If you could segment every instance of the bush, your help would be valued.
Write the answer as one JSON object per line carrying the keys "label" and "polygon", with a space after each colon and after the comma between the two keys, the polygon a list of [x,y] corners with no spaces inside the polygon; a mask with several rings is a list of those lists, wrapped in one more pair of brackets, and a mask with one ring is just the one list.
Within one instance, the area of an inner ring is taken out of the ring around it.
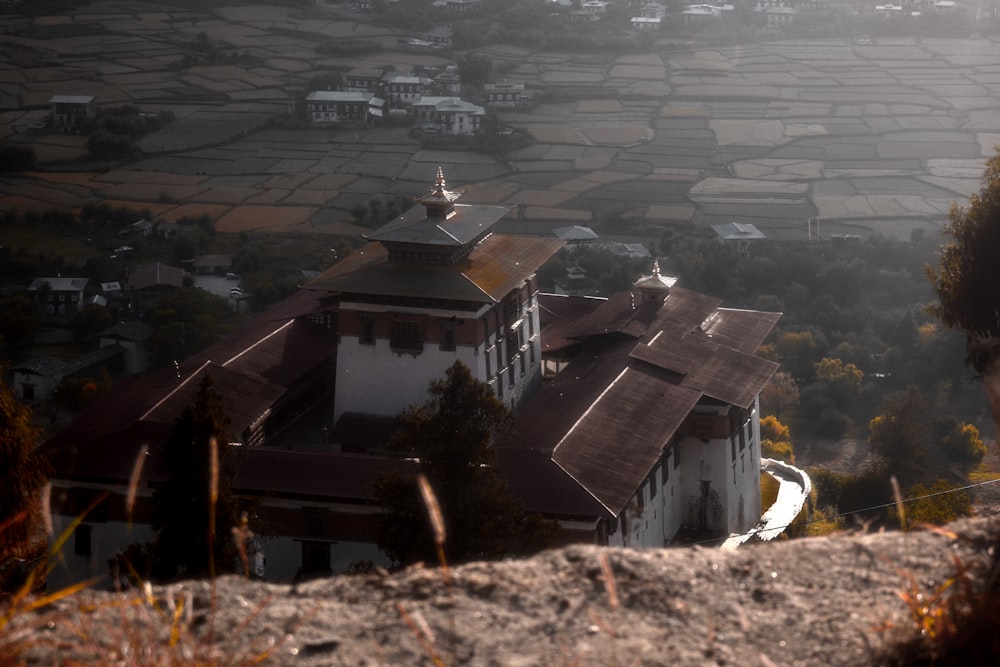
{"label": "bush", "polygon": [[[917,499],[904,505],[907,524],[924,523],[938,525],[943,525],[962,517],[972,515],[972,503],[968,492],[960,490],[943,479],[939,479],[929,488],[919,483],[907,489],[904,494],[904,498],[913,498]],[[897,508],[891,508],[890,517],[899,521]]]}

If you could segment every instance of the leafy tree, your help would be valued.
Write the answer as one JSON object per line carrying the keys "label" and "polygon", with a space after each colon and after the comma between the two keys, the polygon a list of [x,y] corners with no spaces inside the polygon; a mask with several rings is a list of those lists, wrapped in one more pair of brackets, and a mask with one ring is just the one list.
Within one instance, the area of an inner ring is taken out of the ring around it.
{"label": "leafy tree", "polygon": [[843,407],[861,394],[863,374],[853,363],[844,364],[840,359],[825,357],[815,364],[816,380],[828,393],[839,406]]}
{"label": "leafy tree", "polygon": [[930,424],[927,401],[915,386],[906,390],[892,393],[884,399],[879,414],[869,422],[869,444],[877,466],[887,473],[895,474],[903,483],[912,483],[917,478],[926,454]]}
{"label": "leafy tree", "polygon": [[986,453],[987,449],[980,436],[979,430],[972,424],[955,422],[954,426],[939,440],[941,445],[949,459],[957,463],[966,471],[971,469],[980,464]]}
{"label": "leafy tree", "polygon": [[458,66],[460,78],[463,85],[480,85],[490,81],[493,76],[493,71],[492,61],[488,56],[475,54],[469,54],[458,58]]}
{"label": "leafy tree", "polygon": [[788,462],[794,463],[794,454],[789,427],[783,424],[772,414],[760,419],[761,454],[769,458],[773,458]]}
{"label": "leafy tree", "polygon": [[231,537],[231,529],[239,524],[237,506],[230,490],[234,461],[229,454],[228,439],[229,418],[224,413],[222,397],[214,388],[211,376],[206,374],[201,380],[192,402],[177,419],[168,438],[159,448],[160,469],[166,476],[164,483],[154,491],[151,502],[153,527],[156,532],[153,573],[159,578],[212,576],[233,571],[236,553]]}
{"label": "leafy tree", "polygon": [[[969,516],[973,513],[971,499],[967,492],[959,490],[945,480],[939,479],[929,488],[919,483],[907,489],[903,496],[915,499],[904,506],[908,524],[918,522],[942,525],[964,516]],[[894,518],[898,518],[898,512],[893,508],[890,513]]]}
{"label": "leafy tree", "polygon": [[[430,399],[423,405],[406,409],[399,417],[400,427],[389,443],[389,449],[400,455],[418,459],[420,471],[426,476],[438,499],[447,532],[446,550],[450,561],[489,559],[530,553],[548,545],[556,528],[555,524],[525,512],[518,501],[508,493],[505,483],[496,475],[493,442],[497,436],[509,432],[512,427],[512,415],[507,407],[496,398],[489,386],[475,379],[464,364],[457,362],[446,371],[445,378],[430,382]],[[423,510],[415,475],[383,475],[376,483],[376,498],[385,511],[380,532],[380,543],[396,564],[436,559],[433,534]]]}
{"label": "leafy tree", "polygon": [[774,375],[769,383],[764,388],[761,393],[761,403],[769,410],[773,410],[776,419],[780,419],[782,408],[797,405],[800,399],[799,389],[793,377],[788,372],[780,371]]}
{"label": "leafy tree", "polygon": [[[47,481],[48,465],[37,453],[36,442],[41,431],[32,425],[32,414],[30,409],[18,401],[6,382],[0,381],[0,527],[0,565],[10,555],[23,555],[26,542],[31,534],[31,520],[36,514],[37,494]],[[0,364],[0,378],[6,373],[5,364]],[[23,518],[17,519],[22,512],[28,512]]]}
{"label": "leafy tree", "polygon": [[69,324],[70,329],[77,340],[82,340],[93,337],[113,324],[112,316],[106,307],[95,305],[88,305],[74,315]]}
{"label": "leafy tree", "polygon": [[950,221],[944,232],[951,240],[941,248],[936,268],[927,267],[927,274],[938,297],[938,303],[932,309],[948,327],[962,330],[966,334],[968,361],[983,378],[992,405],[994,419],[1000,425],[1000,288],[1000,262],[996,261],[996,249],[1000,247],[1000,152],[988,160],[979,193],[971,194],[968,208],[953,205],[949,215]]}

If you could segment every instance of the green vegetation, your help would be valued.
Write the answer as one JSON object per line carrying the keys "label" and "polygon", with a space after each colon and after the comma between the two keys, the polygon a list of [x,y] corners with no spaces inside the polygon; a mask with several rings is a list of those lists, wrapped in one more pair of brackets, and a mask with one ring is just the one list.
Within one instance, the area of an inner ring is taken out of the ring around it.
{"label": "green vegetation", "polygon": [[140,152],[134,142],[144,135],[156,130],[175,120],[171,111],[158,114],[149,114],[141,112],[137,107],[128,105],[115,108],[103,109],[88,127],[88,149],[95,159],[125,159],[133,157]]}
{"label": "green vegetation", "polygon": [[[795,458],[789,428],[783,424],[772,414],[760,419],[761,457],[771,458],[794,464]],[[769,506],[762,502],[762,507]]]}
{"label": "green vegetation", "polygon": [[[37,440],[40,432],[32,424],[32,414],[30,409],[19,402],[6,382],[2,381],[0,385],[0,555],[0,592],[8,589],[6,577],[8,561],[17,558],[27,558],[33,556],[32,536],[41,517],[39,510],[39,493],[47,481],[48,465],[37,453]],[[6,364],[0,364],[0,378],[6,374]]]}
{"label": "green vegetation", "polygon": [[[400,427],[389,443],[389,450],[399,456],[419,460],[419,472],[426,477],[439,503],[447,538],[449,563],[530,554],[549,545],[556,529],[556,524],[524,511],[495,472],[494,440],[512,429],[512,414],[486,384],[474,379],[465,364],[456,361],[447,371],[445,378],[431,382],[429,399],[424,405],[405,410],[399,417]],[[416,474],[385,474],[376,483],[376,500],[385,511],[380,531],[379,544],[396,564],[436,559],[435,531],[430,530],[422,505]]]}
{"label": "green vegetation", "polygon": [[966,338],[967,362],[984,378],[984,386],[990,398],[995,421],[1000,425],[1000,317],[1000,290],[995,289],[1000,282],[1000,263],[996,262],[994,250],[1000,243],[1000,152],[988,161],[980,192],[972,195],[968,208],[953,206],[945,235],[950,239],[941,249],[936,268],[928,268],[927,273],[938,299],[934,311],[948,327],[962,331]]}

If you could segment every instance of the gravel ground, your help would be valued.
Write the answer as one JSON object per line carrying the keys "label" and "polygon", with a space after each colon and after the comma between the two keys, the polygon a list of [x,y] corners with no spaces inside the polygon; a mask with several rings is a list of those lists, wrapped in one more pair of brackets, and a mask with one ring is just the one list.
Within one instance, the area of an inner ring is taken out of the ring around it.
{"label": "gravel ground", "polygon": [[[417,567],[395,575],[380,573],[318,580],[294,586],[256,584],[235,578],[221,579],[213,589],[204,581],[154,589],[155,607],[138,595],[82,594],[56,604],[46,612],[18,614],[7,632],[6,643],[21,638],[26,664],[163,664],[180,655],[187,664],[215,659],[227,664],[343,665],[413,665],[430,664],[499,665],[872,665],[888,642],[904,635],[911,626],[899,595],[910,573],[921,590],[932,591],[952,572],[951,556],[973,559],[969,543],[932,532],[835,536],[748,546],[730,552],[698,547],[641,551],[574,546],[521,561],[469,564],[452,570],[450,584],[439,569]],[[981,520],[956,523],[950,528],[966,537],[982,536],[988,525]],[[5,642],[0,634],[0,658]]]}

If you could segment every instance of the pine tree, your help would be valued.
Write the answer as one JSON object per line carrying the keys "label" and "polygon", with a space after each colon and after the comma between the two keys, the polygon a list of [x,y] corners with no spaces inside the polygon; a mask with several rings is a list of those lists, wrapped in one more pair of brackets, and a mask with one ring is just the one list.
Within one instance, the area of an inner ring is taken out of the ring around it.
{"label": "pine tree", "polygon": [[[505,483],[496,474],[494,440],[512,429],[513,417],[508,408],[496,398],[489,386],[473,378],[468,368],[458,361],[446,371],[445,378],[431,382],[429,400],[422,406],[405,410],[400,416],[400,426],[389,444],[391,450],[402,456],[418,459],[420,471],[426,476],[439,502],[447,533],[446,552],[449,561],[454,562],[527,554],[549,545],[557,525],[525,511],[519,501],[509,494]],[[380,544],[394,561],[400,564],[419,560],[436,561],[433,533],[422,503],[415,475],[385,475],[376,482],[376,498],[385,511],[380,533]]]}
{"label": "pine tree", "polygon": [[232,572],[236,554],[231,539],[231,529],[238,524],[237,506],[231,492],[234,462],[228,447],[229,418],[225,415],[222,397],[214,388],[211,376],[206,374],[200,382],[192,402],[177,419],[167,440],[160,449],[160,472],[167,476],[162,486],[155,490],[152,499],[152,516],[156,539],[153,549],[153,574],[162,579],[180,576],[194,578]]}

